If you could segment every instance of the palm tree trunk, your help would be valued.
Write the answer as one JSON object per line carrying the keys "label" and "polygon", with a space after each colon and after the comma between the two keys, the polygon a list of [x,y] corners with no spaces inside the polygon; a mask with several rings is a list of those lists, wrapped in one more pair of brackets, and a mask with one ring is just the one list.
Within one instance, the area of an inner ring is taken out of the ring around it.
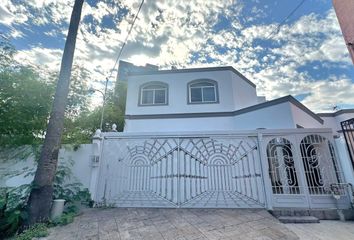
{"label": "palm tree trunk", "polygon": [[56,91],[44,142],[41,152],[40,157],[34,179],[33,185],[28,202],[28,211],[29,215],[28,224],[31,225],[35,223],[48,220],[52,201],[53,187],[53,182],[57,166],[58,156],[63,129],[65,111],[69,89],[70,79],[76,40],[81,14],[83,4],[84,0],[75,0],[70,22],[69,29],[64,49],[59,77],[57,84]]}

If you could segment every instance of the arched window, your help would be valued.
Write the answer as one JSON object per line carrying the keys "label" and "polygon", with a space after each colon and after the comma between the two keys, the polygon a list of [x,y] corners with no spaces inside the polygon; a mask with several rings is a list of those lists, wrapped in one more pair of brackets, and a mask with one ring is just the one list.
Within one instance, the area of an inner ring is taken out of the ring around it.
{"label": "arched window", "polygon": [[168,86],[166,83],[158,82],[151,82],[145,84],[140,87],[139,105],[145,106],[144,105],[150,106],[153,105],[167,105],[168,101],[167,102],[168,96]]}
{"label": "arched window", "polygon": [[217,82],[213,80],[197,80],[190,82],[188,85],[188,103],[194,104],[195,103],[217,103],[218,101],[218,95]]}

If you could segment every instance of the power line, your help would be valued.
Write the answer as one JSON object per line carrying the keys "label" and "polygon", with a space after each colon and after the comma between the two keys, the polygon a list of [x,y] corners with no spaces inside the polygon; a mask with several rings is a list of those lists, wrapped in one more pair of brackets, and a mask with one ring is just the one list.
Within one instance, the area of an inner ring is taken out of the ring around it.
{"label": "power line", "polygon": [[270,39],[273,35],[279,33],[281,27],[294,13],[295,15],[295,13],[305,2],[305,0],[302,0],[289,14],[289,15],[280,22],[274,31],[271,32],[266,38],[266,40]]}
{"label": "power line", "polygon": [[110,72],[108,79],[112,77],[112,74],[117,65],[118,62],[120,58],[124,48],[130,35],[135,23],[138,16],[145,1],[146,0],[142,0],[138,9],[137,13],[136,13],[130,28],[127,35],[119,52],[114,65]]}
{"label": "power line", "polygon": [[102,131],[103,125],[104,115],[105,105],[107,97],[107,89],[109,80],[112,76],[113,72],[115,69],[117,65],[122,53],[125,46],[133,28],[135,24],[137,18],[140,12],[145,0],[142,0],[138,9],[137,13],[136,13],[132,23],[125,39],[119,52],[113,67],[110,72],[109,76],[107,77],[106,77],[104,93],[103,94],[103,99],[101,115],[100,124],[100,128]]}

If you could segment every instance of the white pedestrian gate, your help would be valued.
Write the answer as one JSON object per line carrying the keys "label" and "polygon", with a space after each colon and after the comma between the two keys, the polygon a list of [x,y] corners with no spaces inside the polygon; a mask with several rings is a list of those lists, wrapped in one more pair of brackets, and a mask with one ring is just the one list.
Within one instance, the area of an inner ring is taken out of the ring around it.
{"label": "white pedestrian gate", "polygon": [[[266,157],[268,162],[272,196],[271,201],[273,207],[321,208],[348,208],[350,201],[347,190],[340,185],[343,181],[341,166],[337,160],[334,147],[332,143],[332,132],[323,133],[316,133],[283,134],[267,136],[264,137],[265,148],[263,153]],[[333,194],[336,194],[339,199],[335,199]]]}
{"label": "white pedestrian gate", "polygon": [[[349,207],[349,199],[344,189],[334,189],[342,182],[341,167],[337,161],[335,151],[332,142],[331,132],[323,130],[313,130],[309,132],[294,129],[289,132],[281,131],[273,132],[269,130],[256,131],[245,134],[209,134],[168,136],[170,135],[133,135],[118,133],[105,133],[100,143],[100,153],[94,157],[98,173],[98,177],[95,183],[94,198],[96,202],[121,207],[161,207],[184,208],[268,208],[279,207],[322,208]],[[341,196],[337,201],[333,196],[334,191]]]}

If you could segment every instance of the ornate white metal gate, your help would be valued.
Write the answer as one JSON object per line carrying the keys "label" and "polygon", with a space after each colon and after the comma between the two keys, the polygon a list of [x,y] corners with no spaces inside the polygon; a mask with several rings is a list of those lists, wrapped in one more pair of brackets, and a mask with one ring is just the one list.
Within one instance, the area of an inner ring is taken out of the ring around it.
{"label": "ornate white metal gate", "polygon": [[264,208],[264,186],[256,137],[197,137],[133,138],[107,138],[103,142],[100,176],[97,190],[103,201],[107,204],[112,204],[119,207],[163,207],[206,208]]}
{"label": "ornate white metal gate", "polygon": [[[105,133],[100,141],[100,151],[94,158],[97,171],[92,173],[93,184],[94,201],[120,207],[225,208],[275,208],[279,207],[294,208],[347,208],[351,204],[345,188],[341,189],[343,181],[341,167],[336,158],[335,149],[332,144],[332,134],[330,130],[314,129],[294,129],[292,130],[263,130],[246,133],[213,134],[168,136],[164,135],[147,136],[112,133]],[[333,194],[340,198],[335,200]]]}

